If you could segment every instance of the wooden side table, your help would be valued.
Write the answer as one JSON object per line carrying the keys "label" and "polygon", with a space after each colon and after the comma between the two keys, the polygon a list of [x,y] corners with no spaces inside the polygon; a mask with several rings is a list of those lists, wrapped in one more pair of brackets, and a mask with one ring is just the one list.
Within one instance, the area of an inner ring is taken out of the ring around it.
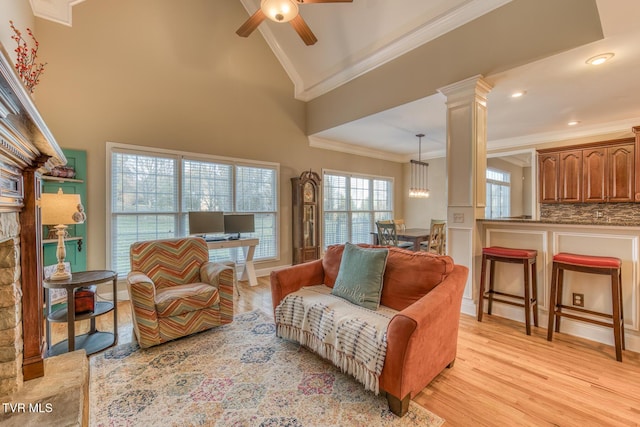
{"label": "wooden side table", "polygon": [[[45,296],[47,316],[47,356],[52,356],[78,349],[84,349],[88,355],[103,350],[116,344],[118,331],[117,322],[117,273],[109,270],[94,270],[96,271],[74,272],[69,280],[44,280],[43,285],[47,291]],[[113,302],[96,301],[94,311],[76,315],[74,307],[74,289],[89,285],[103,283],[111,280],[113,284]],[[67,339],[51,346],[50,322],[67,322],[68,334]],[[52,311],[49,296],[49,289],[65,289],[67,293],[67,302],[65,307]],[[113,311],[113,332],[105,332],[96,330],[95,323],[95,318]],[[89,319],[91,323],[90,332],[75,337],[75,321]]]}

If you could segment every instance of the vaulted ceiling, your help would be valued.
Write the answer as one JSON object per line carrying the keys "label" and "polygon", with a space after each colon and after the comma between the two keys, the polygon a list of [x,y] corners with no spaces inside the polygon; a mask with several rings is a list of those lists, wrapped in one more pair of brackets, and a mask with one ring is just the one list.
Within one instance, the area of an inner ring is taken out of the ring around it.
{"label": "vaulted ceiling", "polygon": [[[597,40],[508,69],[503,69],[483,75],[494,86],[488,97],[489,120],[488,127],[489,149],[496,149],[604,133],[629,132],[631,126],[640,125],[640,105],[637,101],[640,88],[640,80],[636,77],[640,68],[640,28],[637,24],[640,8],[638,0],[596,0],[603,36]],[[250,37],[264,37],[294,83],[296,98],[311,101],[393,61],[397,58],[508,4],[513,0],[355,0],[351,3],[305,4],[300,6],[300,13],[320,41],[314,45],[306,47],[290,26],[266,21]],[[432,94],[315,133],[310,139],[312,145],[403,161],[417,151],[416,133],[425,133],[426,150],[433,156],[443,155],[446,136],[446,109],[443,95]],[[30,0],[35,15],[67,25],[72,24],[72,6],[86,0]],[[592,66],[584,63],[589,57],[610,51],[616,55],[604,65]],[[223,0],[241,2],[250,15],[259,8],[260,0]],[[528,16],[512,16],[515,22],[526,22]],[[519,99],[510,96],[517,90],[526,91]],[[568,126],[569,121],[577,121],[578,125]],[[538,30],[544,32],[549,29],[542,26]],[[440,66],[435,57],[433,67]],[[415,69],[416,74],[426,70]]]}

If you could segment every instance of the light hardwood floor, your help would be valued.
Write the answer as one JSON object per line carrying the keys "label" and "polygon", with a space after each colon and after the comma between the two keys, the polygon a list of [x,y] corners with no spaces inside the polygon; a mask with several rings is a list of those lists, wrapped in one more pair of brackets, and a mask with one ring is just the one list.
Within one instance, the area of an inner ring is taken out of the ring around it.
{"label": "light hardwood floor", "polygon": [[[640,354],[627,351],[623,353],[623,363],[616,362],[613,347],[561,334],[555,334],[553,343],[546,341],[546,329],[534,328],[531,336],[525,336],[523,324],[491,316],[485,316],[482,323],[478,323],[473,316],[461,315],[458,354],[454,367],[443,372],[414,398],[416,402],[445,419],[448,426],[640,426]],[[271,314],[272,310],[268,278],[262,276],[257,287],[250,287],[247,282],[240,282],[240,297],[236,296],[235,306],[237,313],[259,309]],[[133,340],[129,302],[119,302],[119,345]],[[106,315],[98,320],[98,329],[110,330],[113,318]],[[66,338],[66,328],[57,325],[52,334],[54,342]]]}

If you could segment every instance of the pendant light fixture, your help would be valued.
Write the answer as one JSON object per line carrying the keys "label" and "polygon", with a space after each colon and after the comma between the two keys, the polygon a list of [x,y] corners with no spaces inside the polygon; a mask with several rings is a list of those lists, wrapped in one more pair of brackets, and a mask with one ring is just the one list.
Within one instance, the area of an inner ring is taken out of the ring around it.
{"label": "pendant light fixture", "polygon": [[419,153],[418,160],[410,160],[410,180],[409,197],[414,198],[429,198],[428,179],[428,168],[429,164],[421,161],[421,141],[425,134],[418,134],[415,136],[419,138]]}

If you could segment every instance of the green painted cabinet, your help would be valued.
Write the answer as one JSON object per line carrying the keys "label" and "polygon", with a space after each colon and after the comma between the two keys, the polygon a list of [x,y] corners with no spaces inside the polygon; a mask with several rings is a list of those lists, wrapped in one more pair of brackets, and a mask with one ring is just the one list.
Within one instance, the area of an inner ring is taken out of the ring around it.
{"label": "green painted cabinet", "polygon": [[[42,178],[42,191],[45,193],[56,193],[60,187],[65,194],[79,194],[82,202],[86,210],[86,151],[82,150],[78,150],[62,149],[68,161],[66,166],[75,170],[75,176],[72,178],[48,176],[44,175]],[[86,223],[82,224],[70,225],[68,229],[69,237],[65,242],[66,252],[66,256],[65,261],[69,262],[71,267],[72,272],[86,271],[87,267],[86,244]],[[57,264],[56,250],[57,246],[57,239],[53,236],[48,236],[48,227],[44,225],[43,236],[43,262],[45,266]],[[90,213],[85,210],[88,219]]]}

